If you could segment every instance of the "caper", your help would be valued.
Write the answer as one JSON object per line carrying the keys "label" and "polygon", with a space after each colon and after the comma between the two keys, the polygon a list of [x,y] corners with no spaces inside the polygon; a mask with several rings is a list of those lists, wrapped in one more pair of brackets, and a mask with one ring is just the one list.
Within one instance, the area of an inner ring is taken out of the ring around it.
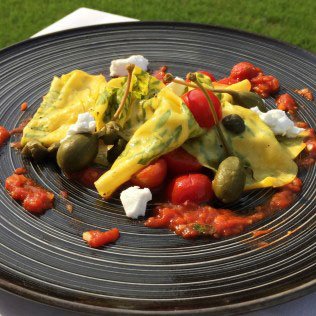
{"label": "caper", "polygon": [[57,152],[57,163],[62,170],[66,172],[73,172],[81,170],[90,164],[95,158],[97,154],[98,150],[98,136],[95,134],[81,133],[83,134],[75,134],[71,136],[63,142],[61,144]]}
{"label": "caper", "polygon": [[119,139],[119,135],[118,132],[120,131],[120,127],[115,121],[111,121],[107,123],[104,128],[104,133],[105,133],[102,138],[103,142],[107,145],[111,145],[115,144],[118,140]]}
{"label": "caper", "polygon": [[34,140],[27,142],[27,143],[24,147],[21,153],[22,153],[23,156],[31,158],[35,160],[36,161],[40,161],[46,158],[48,154],[47,148],[41,144],[42,143],[36,140]]}
{"label": "caper", "polygon": [[226,129],[235,134],[240,134],[245,131],[245,124],[243,118],[236,114],[231,114],[226,116],[222,119],[222,123]]}
{"label": "caper", "polygon": [[123,139],[121,137],[111,149],[109,149],[107,158],[108,158],[109,163],[111,163],[111,165],[124,150],[126,146],[127,142]]}
{"label": "caper", "polygon": [[241,161],[238,157],[234,156],[230,156],[221,162],[217,171],[214,179],[212,184],[215,195],[220,200],[224,203],[230,203],[235,201],[239,199],[244,189],[246,179],[246,175],[243,169],[243,165]]}

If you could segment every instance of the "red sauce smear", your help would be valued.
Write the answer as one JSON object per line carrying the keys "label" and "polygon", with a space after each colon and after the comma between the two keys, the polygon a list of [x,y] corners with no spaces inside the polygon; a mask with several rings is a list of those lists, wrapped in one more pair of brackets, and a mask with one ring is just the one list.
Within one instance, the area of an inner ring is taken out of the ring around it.
{"label": "red sauce smear", "polygon": [[20,167],[20,168],[15,169],[14,173],[18,175],[24,174],[28,172],[27,171],[24,167]]}
{"label": "red sauce smear", "polygon": [[104,245],[114,242],[118,239],[120,234],[118,228],[114,228],[105,232],[101,232],[100,230],[93,230],[84,232],[82,236],[83,240],[86,241],[89,246],[93,248],[97,248]]}
{"label": "red sauce smear", "polygon": [[273,76],[269,75],[265,75],[261,69],[252,64],[248,62],[241,62],[235,65],[234,65],[231,71],[230,76],[219,81],[219,83],[231,84],[237,82],[247,79],[251,82],[251,90],[259,95],[263,98],[266,98],[275,93],[279,90],[279,81]]}
{"label": "red sauce smear", "polygon": [[162,66],[161,68],[155,71],[154,70],[153,76],[157,79],[163,82],[164,83],[165,83],[164,80],[165,74],[166,76],[167,66]]}
{"label": "red sauce smear", "polygon": [[302,167],[307,168],[313,165],[316,161],[316,134],[314,129],[309,127],[308,123],[302,122],[297,122],[294,124],[298,127],[307,129],[306,130],[307,135],[304,139],[306,146],[304,150],[301,154],[297,160],[297,162],[298,166]]}
{"label": "red sauce smear", "polygon": [[28,106],[27,102],[23,102],[21,105],[21,111],[23,112],[27,110]]}
{"label": "red sauce smear", "polygon": [[6,127],[0,126],[0,147],[7,141],[10,136],[10,132],[5,128]]}
{"label": "red sauce smear", "polygon": [[313,101],[314,99],[313,93],[312,93],[310,89],[306,88],[302,88],[304,89],[298,89],[294,90],[294,92],[302,96],[309,101]]}
{"label": "red sauce smear", "polygon": [[302,186],[302,181],[297,177],[293,182],[280,188],[267,203],[256,208],[253,214],[245,216],[241,216],[230,210],[224,209],[217,209],[210,206],[201,206],[194,204],[171,205],[173,204],[159,206],[155,211],[157,213],[145,221],[145,226],[153,228],[168,228],[184,238],[194,238],[200,236],[212,236],[216,238],[225,237],[242,233],[246,227],[275,213],[290,206],[295,201],[296,197]]}
{"label": "red sauce smear", "polygon": [[7,178],[5,183],[5,187],[9,192],[13,199],[21,203],[24,208],[28,211],[35,214],[42,214],[45,210],[53,207],[54,194],[46,190],[40,186],[33,180],[21,174],[13,174]]}
{"label": "red sauce smear", "polygon": [[273,231],[273,229],[266,229],[264,230],[257,230],[252,233],[252,237],[255,238],[262,236],[269,233]]}
{"label": "red sauce smear", "polygon": [[287,93],[277,96],[276,101],[275,100],[278,109],[287,112],[292,115],[295,115],[298,109],[298,106],[295,100],[292,96]]}
{"label": "red sauce smear", "polygon": [[19,126],[10,131],[10,133],[11,135],[16,134],[24,133],[23,132],[23,130],[27,124],[31,121],[32,117],[30,117],[21,122]]}

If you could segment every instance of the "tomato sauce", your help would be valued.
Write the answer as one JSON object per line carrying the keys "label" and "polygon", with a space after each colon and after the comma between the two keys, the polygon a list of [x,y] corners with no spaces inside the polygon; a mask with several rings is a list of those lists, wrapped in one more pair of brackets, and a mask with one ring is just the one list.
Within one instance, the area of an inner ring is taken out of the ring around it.
{"label": "tomato sauce", "polygon": [[305,98],[305,99],[309,101],[313,101],[314,99],[313,93],[312,93],[310,89],[306,88],[302,88],[304,89],[298,89],[294,90],[294,92],[300,95]]}
{"label": "tomato sauce", "polygon": [[13,174],[7,178],[5,183],[5,187],[9,192],[13,199],[21,203],[24,208],[28,211],[35,214],[39,214],[43,213],[47,209],[53,208],[54,194],[46,190],[40,186],[33,180],[27,177],[22,174]]}
{"label": "tomato sauce", "polygon": [[295,115],[298,109],[298,106],[294,98],[290,95],[286,93],[277,97],[276,102],[275,100],[278,109],[281,110],[285,111],[292,115]]}
{"label": "tomato sauce", "polygon": [[19,126],[10,131],[11,136],[12,135],[15,134],[19,134],[23,133],[23,130],[27,124],[31,121],[32,117],[30,117],[21,122]]}
{"label": "tomato sauce", "polygon": [[10,136],[10,132],[5,128],[6,127],[0,126],[0,147],[7,141]]}
{"label": "tomato sauce", "polygon": [[145,221],[145,226],[153,228],[168,228],[184,238],[194,238],[200,236],[212,236],[216,238],[225,237],[242,233],[246,227],[275,213],[290,206],[295,201],[296,197],[302,186],[302,181],[296,178],[293,182],[279,189],[266,204],[257,207],[254,213],[246,216],[239,215],[232,211],[227,209],[217,209],[210,206],[202,206],[187,203],[180,205],[174,205],[170,204],[160,206],[155,210],[156,214]]}
{"label": "tomato sauce", "polygon": [[316,160],[316,134],[314,129],[313,128],[309,128],[308,124],[304,122],[297,122],[294,124],[298,127],[305,128],[306,130],[307,135],[304,140],[304,141],[306,145],[304,152],[303,151],[297,160],[297,162],[298,166],[302,167],[307,168],[315,164]]}
{"label": "tomato sauce", "polygon": [[82,236],[83,240],[86,241],[89,246],[93,248],[97,248],[110,243],[114,242],[119,238],[120,234],[118,229],[117,228],[113,228],[113,229],[103,232],[99,230],[92,230],[84,232]]}
{"label": "tomato sauce", "polygon": [[280,85],[278,79],[273,76],[269,75],[265,75],[261,69],[248,62],[241,62],[235,65],[234,65],[228,78],[223,78],[217,82],[225,84],[230,84],[238,82],[246,79],[250,81],[251,85],[251,90],[259,95],[263,98],[266,98],[275,93],[279,90]]}

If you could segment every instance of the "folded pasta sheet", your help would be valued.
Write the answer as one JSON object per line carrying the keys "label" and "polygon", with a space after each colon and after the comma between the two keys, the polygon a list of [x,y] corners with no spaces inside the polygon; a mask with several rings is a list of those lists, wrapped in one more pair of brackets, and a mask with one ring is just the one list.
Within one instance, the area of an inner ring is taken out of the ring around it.
{"label": "folded pasta sheet", "polygon": [[75,70],[67,74],[63,75],[59,78],[55,77],[52,82],[48,93],[44,96],[43,101],[32,119],[23,130],[22,145],[24,145],[31,140],[38,140],[47,147],[56,142],[58,142],[65,137],[70,125],[76,122],[79,114],[93,110],[100,93],[104,88],[106,84],[105,76],[99,75],[90,75],[83,71]]}
{"label": "folded pasta sheet", "polygon": [[182,145],[188,139],[200,135],[203,131],[196,122],[190,111],[179,97],[166,87],[159,92],[157,96],[157,108],[151,117],[138,128],[131,138],[122,154],[116,160],[109,171],[102,175],[95,183],[96,188],[102,197],[109,198],[114,191],[121,185],[130,179],[132,175],[141,169],[155,159],[164,154]]}
{"label": "folded pasta sheet", "polygon": [[[270,128],[251,110],[225,102],[223,108],[223,116],[231,114],[237,114],[243,118],[247,129],[241,134],[237,135],[229,132],[222,126],[228,144],[234,153],[248,166],[250,171],[247,177],[245,190],[268,187],[278,187],[291,182],[296,177],[298,169],[296,164],[293,160],[305,147],[303,140],[299,138],[295,140],[279,142]],[[216,170],[221,161],[225,158],[223,149],[218,141],[215,129],[213,128],[205,134],[197,138],[189,140],[183,145],[184,149],[197,158],[203,166]]]}

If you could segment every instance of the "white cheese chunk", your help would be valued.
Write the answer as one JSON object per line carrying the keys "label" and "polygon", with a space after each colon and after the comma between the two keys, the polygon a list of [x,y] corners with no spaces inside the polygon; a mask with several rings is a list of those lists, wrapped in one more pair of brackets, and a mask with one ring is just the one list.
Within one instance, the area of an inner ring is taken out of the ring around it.
{"label": "white cheese chunk", "polygon": [[111,62],[110,71],[110,76],[127,76],[128,74],[127,69],[126,71],[126,66],[130,64],[134,64],[142,69],[142,70],[147,71],[148,64],[149,64],[148,60],[141,55],[133,55],[125,59],[120,59],[114,60]]}
{"label": "white cheese chunk", "polygon": [[[180,97],[184,94],[186,87],[185,85],[180,84],[173,82],[170,83],[166,86],[173,91],[176,95]],[[183,78],[179,77],[175,77],[175,79],[184,81]]]}
{"label": "white cheese chunk", "polygon": [[63,142],[71,136],[75,134],[82,133],[91,133],[95,132],[96,127],[96,123],[93,116],[88,112],[77,115],[79,116],[76,123],[71,125],[70,126],[68,130],[65,138],[64,138],[59,142]]}
{"label": "white cheese chunk", "polygon": [[149,201],[152,199],[152,195],[150,190],[147,188],[141,189],[137,186],[133,186],[126,189],[121,192],[120,197],[123,206],[126,214],[126,216],[131,218],[136,219],[140,216],[144,216],[145,214],[147,203]]}
{"label": "white cheese chunk", "polygon": [[280,135],[285,136],[289,138],[294,138],[298,136],[304,130],[303,128],[299,128],[295,126],[293,121],[286,115],[285,111],[277,109],[269,110],[269,111],[265,113],[260,111],[257,106],[250,109],[259,115],[260,119],[268,125],[274,133],[276,135]]}

